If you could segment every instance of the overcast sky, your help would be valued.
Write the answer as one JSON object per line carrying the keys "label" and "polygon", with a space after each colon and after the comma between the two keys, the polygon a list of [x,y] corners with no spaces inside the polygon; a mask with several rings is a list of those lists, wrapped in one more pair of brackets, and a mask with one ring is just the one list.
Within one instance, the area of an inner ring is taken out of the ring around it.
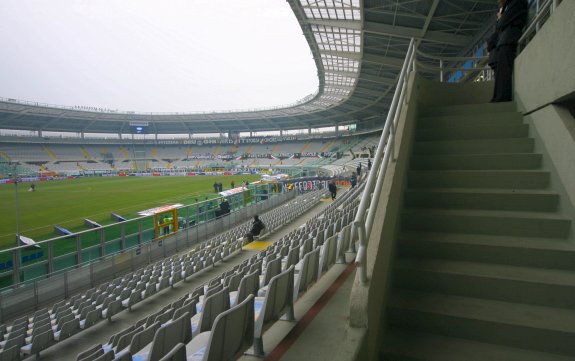
{"label": "overcast sky", "polygon": [[0,96],[63,105],[80,105],[132,111],[178,112],[243,109],[281,105],[294,102],[316,91],[318,85],[317,73],[311,52],[293,13],[286,0],[0,0]]}

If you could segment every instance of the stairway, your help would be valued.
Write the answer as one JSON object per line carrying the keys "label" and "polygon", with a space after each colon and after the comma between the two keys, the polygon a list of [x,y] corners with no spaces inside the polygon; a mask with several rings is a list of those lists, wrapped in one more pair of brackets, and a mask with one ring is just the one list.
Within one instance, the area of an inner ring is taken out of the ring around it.
{"label": "stairway", "polygon": [[398,249],[392,274],[393,284],[382,325],[385,331],[380,353],[381,360],[406,361],[478,361],[503,360],[510,361],[575,360],[575,255],[570,216],[558,213],[559,195],[550,189],[550,173],[543,168],[542,155],[534,153],[534,140],[528,137],[528,128],[512,102],[423,108],[419,113],[401,217],[401,228],[397,241]]}

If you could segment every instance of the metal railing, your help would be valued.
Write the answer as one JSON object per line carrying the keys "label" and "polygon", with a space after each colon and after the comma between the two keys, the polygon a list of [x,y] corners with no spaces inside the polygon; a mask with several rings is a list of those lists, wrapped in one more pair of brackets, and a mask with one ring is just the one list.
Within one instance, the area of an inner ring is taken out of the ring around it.
{"label": "metal railing", "polygon": [[548,0],[542,3],[540,0],[535,0],[535,15],[526,28],[518,42],[519,46],[518,50],[519,52],[526,47],[526,46],[533,37],[540,29],[543,24],[554,14],[561,0]]}
{"label": "metal railing", "polygon": [[369,174],[352,229],[352,236],[354,241],[359,234],[359,246],[355,262],[358,267],[360,277],[360,281],[364,284],[368,282],[366,264],[368,239],[371,232],[378,203],[379,197],[389,162],[394,155],[394,151],[395,135],[400,112],[406,99],[407,85],[410,73],[415,70],[415,57],[416,49],[414,40],[411,39],[406,56],[399,77],[396,89],[386,120],[385,124],[374,159],[372,169]]}
{"label": "metal railing", "polygon": [[[488,60],[488,56],[458,56],[434,56],[417,50],[416,66],[419,73],[431,73],[435,76],[439,75],[439,81],[444,82],[447,75],[456,73],[457,72],[465,72],[469,74],[477,74],[484,72],[492,73],[492,71],[487,64]],[[487,80],[491,79],[491,75],[484,77],[480,77],[481,80]]]}

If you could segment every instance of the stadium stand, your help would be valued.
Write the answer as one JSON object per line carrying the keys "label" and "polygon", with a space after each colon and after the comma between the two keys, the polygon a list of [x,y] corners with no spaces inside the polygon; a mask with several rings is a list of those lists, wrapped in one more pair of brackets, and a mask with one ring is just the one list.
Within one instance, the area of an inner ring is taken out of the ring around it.
{"label": "stadium stand", "polygon": [[[13,354],[12,344],[20,346],[22,355],[36,354],[58,342],[89,328],[103,319],[111,321],[113,316],[125,309],[131,310],[133,306],[181,281],[186,281],[191,275],[211,266],[238,251],[244,243],[243,235],[248,231],[250,223],[248,222],[211,240],[200,244],[197,248],[182,256],[176,256],[91,289],[86,292],[54,304],[52,308],[38,311],[31,315],[21,317],[8,326],[2,326],[4,341],[0,345],[7,354]],[[295,201],[265,214],[266,227],[271,232],[285,224],[291,219],[317,203],[324,191],[317,191],[302,196]],[[227,306],[217,312],[211,312],[211,320],[198,329],[198,332],[209,330],[217,315],[229,307],[229,297],[226,291]],[[234,303],[241,302],[247,295],[245,289],[234,296]],[[246,281],[237,283],[237,279],[231,284],[237,292],[240,285],[248,287]],[[174,305],[179,308],[190,305],[183,299]],[[172,313],[162,312],[165,322],[172,317]],[[195,307],[188,315],[198,313],[203,314],[202,310]],[[174,309],[173,315],[180,316],[181,312]],[[210,292],[206,288],[206,295]],[[45,334],[49,331],[51,335]],[[195,300],[194,305],[199,301]]]}

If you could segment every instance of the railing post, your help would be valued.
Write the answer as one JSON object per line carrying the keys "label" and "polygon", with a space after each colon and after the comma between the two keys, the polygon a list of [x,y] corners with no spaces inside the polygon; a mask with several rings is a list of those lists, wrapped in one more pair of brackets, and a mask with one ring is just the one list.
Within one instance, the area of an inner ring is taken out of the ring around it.
{"label": "railing post", "polygon": [[[540,0],[536,0],[536,16],[539,15],[540,11]],[[541,22],[537,21],[536,26],[536,34],[539,31],[540,27],[540,23]]]}
{"label": "railing post", "polygon": [[443,61],[444,60],[440,59],[440,82],[444,82],[444,78]]}
{"label": "railing post", "polygon": [[354,225],[355,225],[359,235],[360,244],[356,258],[356,262],[359,267],[359,274],[361,284],[365,284],[369,281],[367,276],[366,261],[366,243],[367,245],[365,226],[361,223],[355,220]]}

